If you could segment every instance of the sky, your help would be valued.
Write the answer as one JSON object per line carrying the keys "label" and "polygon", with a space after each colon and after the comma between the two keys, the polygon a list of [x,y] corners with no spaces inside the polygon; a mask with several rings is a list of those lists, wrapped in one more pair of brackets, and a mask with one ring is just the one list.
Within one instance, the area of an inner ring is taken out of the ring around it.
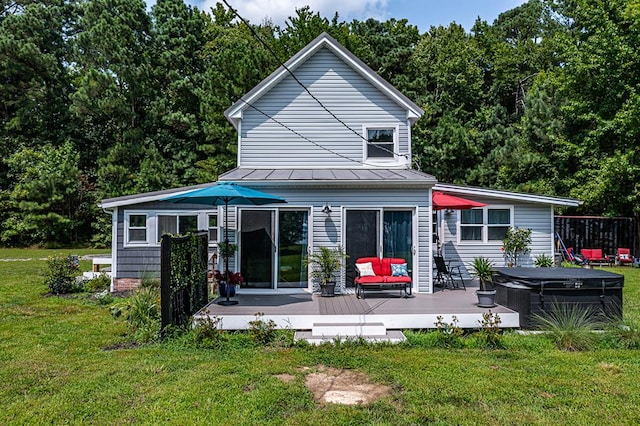
{"label": "sky", "polygon": [[[227,0],[232,7],[238,10],[241,15],[252,23],[259,24],[268,16],[274,24],[283,26],[286,18],[295,14],[295,9],[309,4],[313,12],[320,12],[321,16],[331,19],[337,10],[339,17],[339,21],[364,20],[372,18],[382,21],[392,18],[398,19],[407,18],[409,23],[417,26],[421,33],[428,31],[431,26],[441,25],[446,26],[453,22],[460,24],[469,32],[478,16],[491,23],[503,12],[511,9],[525,2],[524,0]],[[208,11],[222,0],[188,0],[188,3],[198,6],[199,9]]]}

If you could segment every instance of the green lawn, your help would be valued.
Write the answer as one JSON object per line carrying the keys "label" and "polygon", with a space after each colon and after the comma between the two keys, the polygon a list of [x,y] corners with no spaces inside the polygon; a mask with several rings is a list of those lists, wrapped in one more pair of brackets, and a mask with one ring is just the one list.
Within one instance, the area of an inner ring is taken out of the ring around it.
{"label": "green lawn", "polygon": [[[363,424],[639,424],[640,393],[636,382],[640,374],[640,351],[603,349],[577,353],[561,352],[541,336],[506,335],[506,350],[457,349],[435,349],[416,346],[363,346],[271,348],[229,344],[222,349],[199,349],[171,342],[132,349],[103,350],[126,339],[124,323],[112,320],[108,308],[83,297],[49,297],[40,275],[52,250],[0,250],[0,258],[33,259],[0,263],[0,424],[85,423],[112,424],[136,423],[191,424]],[[320,365],[353,369],[366,373],[372,380],[393,387],[392,396],[368,406],[317,405],[304,385],[303,368]],[[640,319],[640,269],[612,269],[626,274],[625,317],[636,322]],[[286,384],[273,375],[287,373],[297,378]],[[105,252],[93,250],[69,250],[64,253],[84,254]]]}

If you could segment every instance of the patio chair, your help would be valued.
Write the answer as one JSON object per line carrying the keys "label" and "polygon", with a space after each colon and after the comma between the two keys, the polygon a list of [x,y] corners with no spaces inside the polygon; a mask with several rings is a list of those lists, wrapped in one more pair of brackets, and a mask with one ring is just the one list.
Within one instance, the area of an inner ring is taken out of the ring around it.
{"label": "patio chair", "polygon": [[615,260],[616,258],[616,263],[621,266],[624,265],[628,265],[633,264],[634,260],[632,256],[631,255],[631,250],[628,248],[618,248]]}
{"label": "patio chair", "polygon": [[[436,265],[437,273],[435,280],[435,284],[443,287],[443,289],[451,286],[451,289],[459,289],[461,284],[463,289],[466,291],[465,283],[459,266],[451,266],[451,261],[447,261],[441,256],[434,256],[434,260]],[[459,282],[456,280],[459,279]]]}

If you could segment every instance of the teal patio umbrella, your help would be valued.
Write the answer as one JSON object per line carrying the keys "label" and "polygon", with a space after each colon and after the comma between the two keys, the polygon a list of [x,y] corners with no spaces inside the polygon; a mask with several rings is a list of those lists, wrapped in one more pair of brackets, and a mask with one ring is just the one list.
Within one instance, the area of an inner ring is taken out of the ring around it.
{"label": "teal patio umbrella", "polygon": [[[212,206],[225,206],[225,214],[223,226],[224,238],[224,242],[228,248],[229,240],[226,225],[228,221],[228,207],[232,205],[263,205],[277,203],[286,203],[286,200],[280,197],[245,187],[232,182],[219,182],[214,185],[167,197],[161,200],[176,203],[201,204]],[[226,250],[223,265],[227,284],[229,281],[228,271],[229,257],[228,250]],[[218,304],[225,305],[233,305],[239,302],[234,300],[229,300],[229,293],[227,292],[226,300],[219,301]]]}

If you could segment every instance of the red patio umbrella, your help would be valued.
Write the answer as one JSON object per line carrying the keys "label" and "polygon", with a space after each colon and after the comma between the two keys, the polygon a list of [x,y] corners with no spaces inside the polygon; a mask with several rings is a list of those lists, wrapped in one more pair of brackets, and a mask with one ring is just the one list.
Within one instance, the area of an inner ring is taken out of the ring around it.
{"label": "red patio umbrella", "polygon": [[[432,204],[434,210],[465,210],[477,207],[485,207],[487,204],[451,195],[438,191],[433,191],[432,196]],[[436,228],[436,233],[435,237],[438,242],[437,251],[438,255],[441,255],[441,248],[444,242],[439,240],[438,230],[441,217],[439,214],[437,219],[438,225]]]}
{"label": "red patio umbrella", "polygon": [[433,191],[432,200],[434,210],[442,210],[446,209],[457,210],[461,210],[470,209],[476,207],[483,207],[487,205],[487,204],[463,198],[451,195],[438,191]]}

